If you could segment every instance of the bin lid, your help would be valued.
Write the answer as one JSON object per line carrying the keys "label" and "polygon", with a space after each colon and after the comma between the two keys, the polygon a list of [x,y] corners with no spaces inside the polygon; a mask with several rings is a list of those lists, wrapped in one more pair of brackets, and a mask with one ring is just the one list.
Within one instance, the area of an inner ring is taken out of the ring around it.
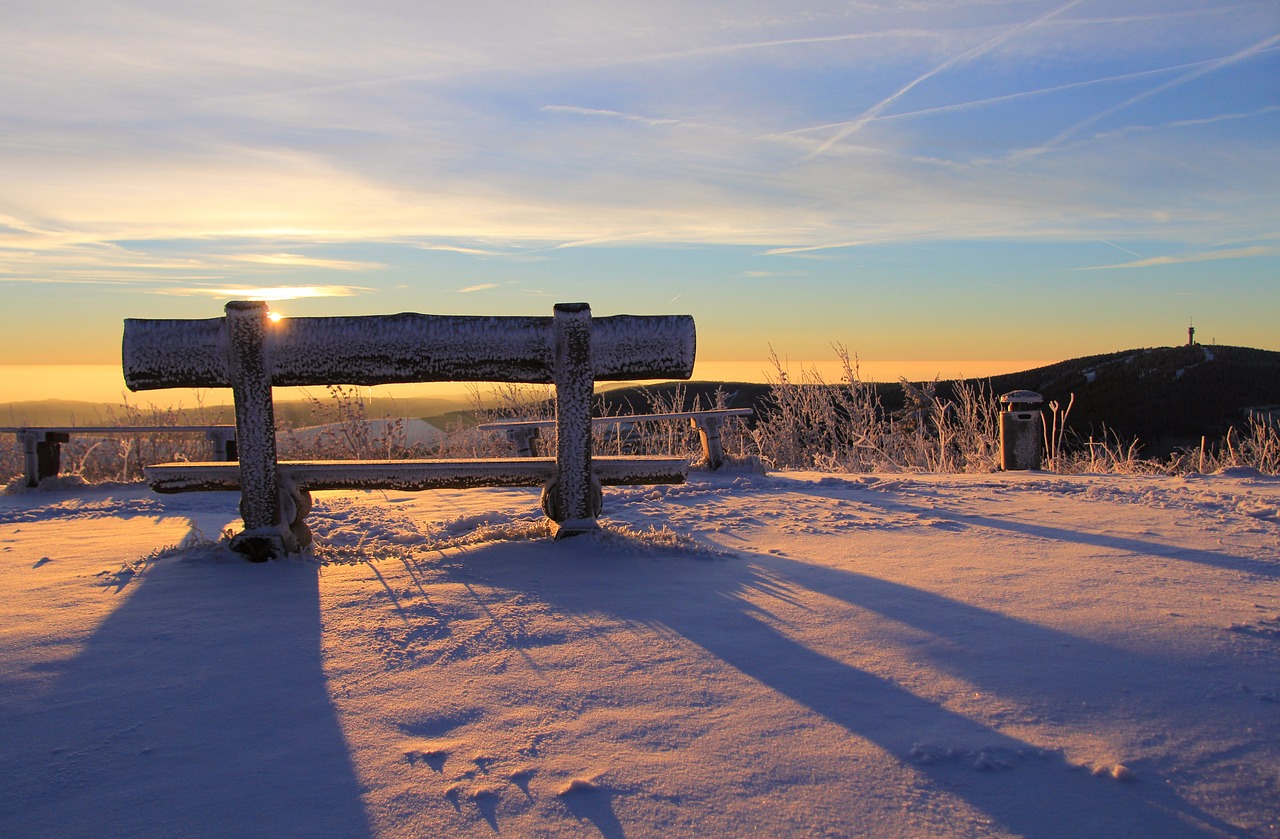
{"label": "bin lid", "polygon": [[1044,399],[1042,395],[1028,390],[1016,390],[1001,395],[999,398],[1000,403],[1005,404],[1011,404],[1015,403],[1022,404],[1038,404],[1043,403]]}

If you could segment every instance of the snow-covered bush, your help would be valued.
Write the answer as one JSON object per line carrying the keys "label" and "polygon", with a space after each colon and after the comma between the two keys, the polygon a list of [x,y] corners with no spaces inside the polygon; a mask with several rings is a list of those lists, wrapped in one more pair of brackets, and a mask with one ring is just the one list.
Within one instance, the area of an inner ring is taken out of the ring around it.
{"label": "snow-covered bush", "polygon": [[357,386],[328,385],[325,398],[304,394],[310,414],[303,426],[292,426],[277,419],[278,437],[278,458],[283,459],[404,459],[437,456],[443,441],[443,436],[419,434],[417,428],[426,425],[420,421],[398,417],[370,418],[366,399]]}
{"label": "snow-covered bush", "polygon": [[955,399],[939,398],[935,381],[921,385],[901,380],[905,405],[894,413],[886,411],[874,385],[861,381],[857,362],[842,345],[834,347],[843,367],[840,384],[828,384],[815,369],[802,371],[799,384],[790,377],[774,353],[770,357],[774,367],[769,406],[756,423],[753,435],[760,456],[774,468],[796,468],[851,472],[912,471],[984,472],[995,468],[999,451],[997,406],[988,386],[955,385]]}

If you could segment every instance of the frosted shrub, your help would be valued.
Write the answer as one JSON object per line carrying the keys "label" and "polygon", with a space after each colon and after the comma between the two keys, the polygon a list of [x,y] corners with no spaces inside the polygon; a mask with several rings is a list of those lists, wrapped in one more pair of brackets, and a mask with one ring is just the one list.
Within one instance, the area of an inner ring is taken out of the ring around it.
{"label": "frosted shrub", "polygon": [[[548,385],[525,385],[513,383],[494,384],[489,387],[487,396],[483,395],[477,386],[470,387],[471,414],[477,424],[496,422],[553,420],[555,416],[554,388]],[[450,435],[441,456],[456,458],[507,457],[517,454],[514,445],[502,432],[480,432],[473,425],[464,425],[460,420],[457,426],[445,429]],[[534,454],[542,456],[555,455],[555,428],[539,429],[539,435],[534,441]]]}
{"label": "frosted shrub", "polygon": [[281,426],[278,416],[278,458],[283,459],[402,459],[426,457],[436,454],[439,447],[432,444],[412,444],[408,441],[402,417],[386,416],[373,419],[369,417],[368,403],[357,386],[327,385],[325,399],[305,394],[309,415],[307,426],[299,427]]}
{"label": "frosted shrub", "polygon": [[1115,474],[1138,475],[1162,474],[1168,471],[1166,464],[1141,458],[1142,445],[1136,438],[1126,441],[1118,434],[1104,427],[1100,438],[1090,437],[1085,441],[1067,446],[1063,436],[1054,436],[1047,431],[1047,443],[1049,454],[1046,458],[1045,469],[1063,474]]}
{"label": "frosted shrub", "polygon": [[827,384],[816,370],[802,371],[800,383],[793,382],[774,354],[770,355],[776,374],[771,380],[770,407],[757,423],[753,437],[762,457],[775,468],[798,468],[854,472],[893,471],[989,471],[995,467],[998,450],[998,413],[988,385],[957,384],[953,401],[937,397],[937,381],[920,385],[901,380],[905,407],[888,415],[873,384],[862,382],[856,361],[842,345],[834,347],[843,367],[841,384]]}
{"label": "frosted shrub", "polygon": [[8,486],[12,482],[21,478],[24,468],[24,455],[20,445],[16,443],[13,437],[9,437],[10,445],[0,448],[0,485]]}
{"label": "frosted shrub", "polygon": [[772,351],[770,357],[775,372],[770,378],[770,405],[758,420],[753,435],[761,457],[774,468],[813,468],[836,471],[870,471],[882,458],[876,449],[882,435],[883,413],[874,387],[860,381],[856,366],[843,347],[836,347],[845,368],[841,386],[828,386],[816,369],[802,370],[799,383],[795,382]]}
{"label": "frosted shrub", "polygon": [[[699,435],[688,419],[637,423],[632,425],[606,426],[615,430],[616,439],[615,454],[656,455],[683,456],[693,459],[700,453]],[[703,404],[700,396],[695,396],[693,403],[689,403],[686,388],[682,382],[667,397],[658,391],[642,389],[646,404],[639,413],[659,414],[706,410],[713,406]]]}
{"label": "frosted shrub", "polygon": [[1228,468],[1249,467],[1267,474],[1280,474],[1280,426],[1275,415],[1254,412],[1249,414],[1245,432],[1236,432],[1234,428],[1229,429],[1224,438],[1216,443],[1211,443],[1203,437],[1199,449],[1186,450],[1176,455],[1169,464],[1168,471],[1175,474],[1189,472],[1210,473]]}

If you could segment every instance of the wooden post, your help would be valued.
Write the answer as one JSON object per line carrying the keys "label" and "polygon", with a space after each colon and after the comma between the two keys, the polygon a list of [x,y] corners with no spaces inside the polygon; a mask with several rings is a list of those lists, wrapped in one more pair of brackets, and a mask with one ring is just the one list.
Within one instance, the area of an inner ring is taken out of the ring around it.
{"label": "wooden post", "polygon": [[598,508],[594,502],[599,495],[593,491],[592,461],[591,404],[594,388],[594,375],[591,356],[591,311],[588,303],[555,304],[553,317],[557,437],[557,472],[549,502],[554,534],[557,539],[597,529]]}
{"label": "wooden post", "polygon": [[260,301],[234,301],[226,304],[225,311],[229,343],[229,370],[234,398],[241,490],[241,513],[246,529],[233,540],[232,547],[253,561],[263,561],[297,549],[295,541],[280,521],[280,505],[276,458],[276,446],[270,363],[266,356],[267,303]]}

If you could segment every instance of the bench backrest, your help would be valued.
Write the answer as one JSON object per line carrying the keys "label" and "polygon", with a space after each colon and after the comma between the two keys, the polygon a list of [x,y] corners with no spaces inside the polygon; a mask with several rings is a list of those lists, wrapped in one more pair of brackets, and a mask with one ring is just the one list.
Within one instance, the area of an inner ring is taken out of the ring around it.
{"label": "bench backrest", "polygon": [[[228,303],[228,317],[205,319],[125,319],[122,365],[127,386],[134,391],[179,387],[233,387],[233,367],[230,350],[236,311],[258,316],[272,386],[371,385],[394,383],[471,382],[555,383],[554,317],[486,316],[449,316],[408,313],[389,315],[265,319],[266,304]],[[590,318],[590,370],[595,381],[613,381],[690,378],[695,354],[695,330],[691,316],[616,316]]]}
{"label": "bench backrest", "polygon": [[[442,316],[407,313],[381,316],[270,318],[264,301],[228,302],[223,318],[192,320],[126,319],[124,328],[123,364],[125,383],[132,391],[176,387],[232,387],[234,396],[241,479],[241,508],[248,540],[272,540],[269,531],[284,535],[284,550],[290,550],[287,528],[281,523],[272,386],[345,384],[350,385],[454,381],[488,381],[555,384],[557,412],[557,469],[551,506],[564,533],[593,527],[590,403],[596,380],[685,379],[691,377],[697,340],[691,316],[617,316],[595,319],[586,303],[556,304],[552,317]],[[270,545],[249,548],[274,553]]]}

